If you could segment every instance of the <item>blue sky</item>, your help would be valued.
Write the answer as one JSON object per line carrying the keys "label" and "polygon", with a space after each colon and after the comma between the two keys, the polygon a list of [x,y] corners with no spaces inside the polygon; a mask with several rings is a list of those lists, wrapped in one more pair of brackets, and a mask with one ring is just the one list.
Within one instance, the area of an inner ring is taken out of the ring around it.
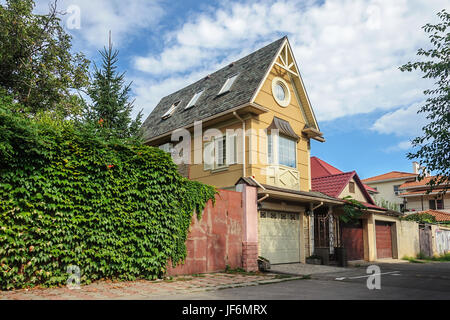
{"label": "blue sky", "polygon": [[[142,108],[146,118],[162,97],[187,85],[239,58],[285,35],[289,38],[321,129],[327,139],[327,143],[312,142],[312,153],[344,171],[356,170],[362,179],[390,171],[412,171],[412,164],[406,157],[411,139],[419,134],[426,121],[423,114],[418,115],[417,111],[424,99],[423,90],[433,85],[418,73],[403,73],[398,70],[399,66],[416,58],[417,49],[429,47],[427,36],[421,28],[425,23],[437,21],[436,12],[449,6],[446,0],[351,0],[297,1],[293,0],[253,1],[179,1],[59,0],[59,8],[64,11],[74,4],[80,13],[80,28],[67,30],[73,37],[74,49],[83,52],[93,61],[98,61],[98,51],[107,43],[108,31],[112,31],[113,41],[119,52],[120,69],[127,72],[127,81],[133,81],[133,92],[136,98],[136,112]],[[37,12],[46,12],[49,0],[36,0]],[[66,25],[73,16],[67,13],[62,20]]]}

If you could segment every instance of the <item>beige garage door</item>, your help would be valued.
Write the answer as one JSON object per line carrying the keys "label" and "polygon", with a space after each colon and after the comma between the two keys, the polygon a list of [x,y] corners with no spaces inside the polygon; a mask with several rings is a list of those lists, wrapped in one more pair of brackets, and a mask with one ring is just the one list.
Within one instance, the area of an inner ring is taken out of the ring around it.
{"label": "beige garage door", "polygon": [[264,211],[266,212],[260,212],[259,227],[259,255],[269,260],[272,264],[291,263],[300,262],[300,214],[281,212]]}

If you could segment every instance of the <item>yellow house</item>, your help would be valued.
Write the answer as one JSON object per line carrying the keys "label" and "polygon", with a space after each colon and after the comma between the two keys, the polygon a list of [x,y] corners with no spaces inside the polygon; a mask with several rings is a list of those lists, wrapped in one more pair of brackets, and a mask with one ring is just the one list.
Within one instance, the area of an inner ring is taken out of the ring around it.
{"label": "yellow house", "polygon": [[[171,153],[182,174],[189,178],[223,189],[235,190],[243,193],[243,205],[246,209],[245,230],[243,237],[243,250],[267,258],[273,263],[284,263],[305,262],[306,258],[314,253],[314,211],[318,209],[332,212],[332,208],[343,204],[342,200],[311,190],[311,168],[310,160],[311,140],[325,141],[316,119],[288,39],[284,37],[174,93],[163,98],[143,124],[143,133],[146,144],[159,147]],[[253,192],[256,200],[250,200]]]}

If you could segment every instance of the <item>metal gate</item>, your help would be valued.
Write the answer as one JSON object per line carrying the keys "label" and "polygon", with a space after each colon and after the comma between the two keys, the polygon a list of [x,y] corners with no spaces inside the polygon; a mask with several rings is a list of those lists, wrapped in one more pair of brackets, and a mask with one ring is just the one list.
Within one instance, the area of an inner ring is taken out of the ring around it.
{"label": "metal gate", "polygon": [[437,229],[436,232],[436,238],[435,236],[436,242],[436,249],[437,253],[441,255],[450,252],[450,230]]}
{"label": "metal gate", "polygon": [[260,211],[259,228],[259,255],[267,259],[273,264],[292,263],[296,263],[300,262],[300,214],[295,213],[268,211]]}
{"label": "metal gate", "polygon": [[378,259],[389,258],[393,258],[392,245],[392,231],[391,229],[392,223],[388,222],[380,221],[376,221],[376,241],[377,257]]}
{"label": "metal gate", "polygon": [[347,253],[347,257],[349,261],[358,260],[364,260],[364,248],[363,231],[363,227],[362,222],[360,219],[357,223],[351,224],[342,224],[342,239],[343,247],[346,248]]}
{"label": "metal gate", "polygon": [[429,257],[433,256],[432,247],[432,233],[431,226],[429,225],[419,225],[419,235],[420,249],[420,253],[428,257]]}

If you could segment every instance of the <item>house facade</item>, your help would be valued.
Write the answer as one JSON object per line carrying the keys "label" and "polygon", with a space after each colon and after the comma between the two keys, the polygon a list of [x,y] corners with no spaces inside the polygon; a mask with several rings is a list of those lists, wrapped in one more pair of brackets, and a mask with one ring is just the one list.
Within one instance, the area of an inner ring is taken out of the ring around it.
{"label": "house facade", "polygon": [[[314,249],[318,244],[332,256],[341,236],[338,221],[339,209],[345,202],[341,199],[313,189],[311,173],[311,140],[325,142],[315,116],[287,37],[284,37],[238,60],[186,87],[163,98],[146,120],[142,126],[145,143],[171,153],[174,160],[179,166],[180,172],[185,177],[224,189],[241,192],[244,220],[242,231],[243,266],[253,266],[258,256],[268,258],[273,264],[303,262],[318,250]],[[367,243],[375,236],[375,222],[372,218],[373,227],[367,235]],[[374,206],[367,191],[363,185],[364,201]],[[368,251],[363,255],[367,260],[374,259],[376,255]],[[352,176],[350,184],[360,185],[359,179]],[[318,243],[317,236],[324,234],[323,239],[327,243]]]}
{"label": "house facade", "polygon": [[[399,196],[402,200],[404,204],[406,212],[421,212],[429,210],[440,211],[446,213],[450,213],[450,195],[448,192],[442,195],[442,190],[443,186],[431,190],[428,184],[433,177],[426,177],[422,180],[418,181],[415,180],[406,182],[400,186],[400,191]],[[447,185],[450,184],[448,181]]]}
{"label": "house facade", "polygon": [[363,183],[377,190],[378,193],[373,194],[374,199],[378,205],[391,206],[391,208],[402,212],[406,210],[404,200],[399,196],[401,192],[400,187],[407,182],[415,181],[419,174],[419,169],[418,165],[415,161],[413,164],[413,172],[410,173],[406,172],[394,171],[372,177],[362,180]]}
{"label": "house facade", "polygon": [[311,190],[310,163],[311,138],[324,143],[323,135],[320,131],[287,37],[284,37],[204,78],[189,86],[163,98],[143,124],[144,138],[148,145],[157,146],[172,153],[174,160],[179,159],[180,172],[190,179],[213,185],[218,188],[245,192],[245,187],[256,191],[258,199],[254,211],[248,218],[249,222],[243,240],[250,249],[257,247],[258,255],[266,257],[273,263],[304,262],[306,257],[314,252],[314,221],[311,217],[315,207],[321,204],[339,205],[342,201]]}

